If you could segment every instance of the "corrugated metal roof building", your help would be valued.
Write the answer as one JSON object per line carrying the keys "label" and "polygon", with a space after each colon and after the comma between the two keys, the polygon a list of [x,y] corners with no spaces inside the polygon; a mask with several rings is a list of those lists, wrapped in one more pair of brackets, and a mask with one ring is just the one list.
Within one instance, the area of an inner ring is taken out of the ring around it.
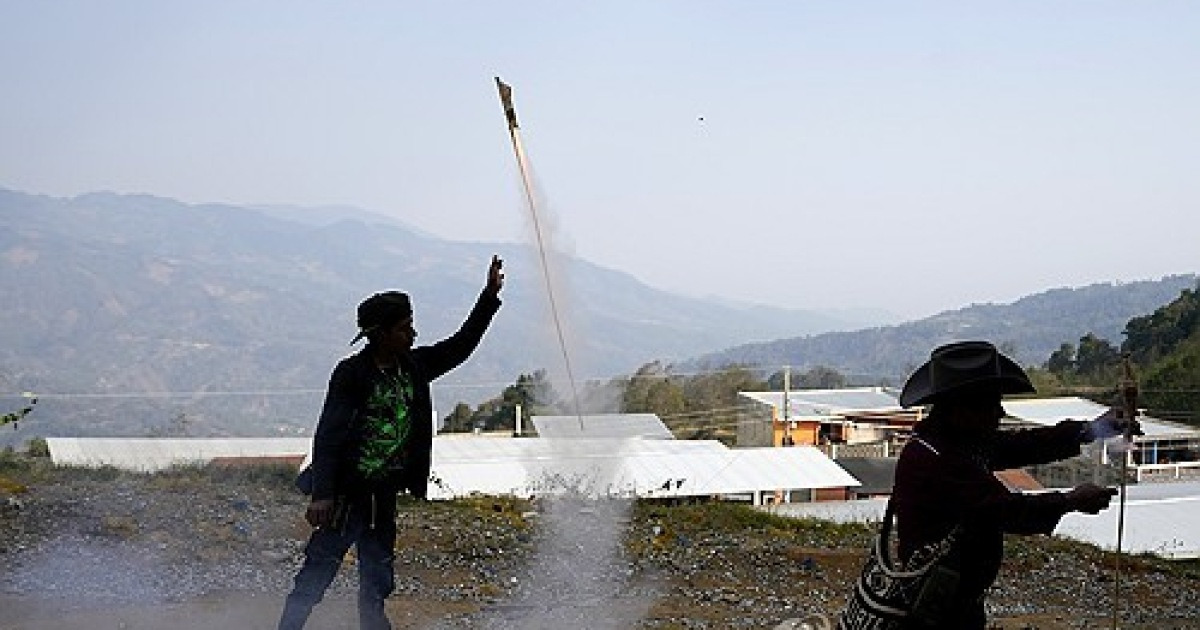
{"label": "corrugated metal roof building", "polygon": [[311,438],[46,438],[47,444],[52,462],[57,465],[92,467],[110,466],[121,469],[145,472],[155,472],[179,465],[203,465],[218,459],[233,458],[263,458],[292,459],[306,457],[311,449]]}
{"label": "corrugated metal roof building", "polygon": [[674,439],[674,435],[656,414],[640,413],[638,414],[586,414],[577,416],[561,415],[535,415],[530,418],[539,437],[544,438],[623,438]]}
{"label": "corrugated metal roof building", "polygon": [[[859,482],[817,449],[811,447],[730,449],[717,441],[629,438],[488,438],[467,435],[439,435],[433,440],[430,498],[443,499],[476,494],[529,496],[570,492],[593,496],[673,497],[739,495],[758,503],[779,492],[803,498],[821,490],[859,486]],[[150,473],[177,465],[200,465],[226,458],[251,459],[307,456],[311,448],[311,438],[49,438],[47,442],[54,464],[92,467],[107,466]]]}
{"label": "corrugated metal roof building", "polygon": [[[849,412],[874,412],[903,410],[899,403],[898,390],[882,387],[861,387],[857,388],[822,389],[803,389],[789,390],[787,398],[790,417],[830,416],[843,415]],[[765,392],[739,392],[739,396],[781,409],[783,405],[784,395],[783,391],[767,391]]]}
{"label": "corrugated metal roof building", "polygon": [[740,446],[779,446],[790,442],[796,444],[853,444],[890,441],[895,435],[905,433],[921,416],[921,409],[904,409],[899,403],[897,390],[883,387],[860,387],[856,388],[788,390],[786,397],[783,391],[739,392],[739,397],[750,402],[749,409],[740,415],[736,442]]}
{"label": "corrugated metal roof building", "polygon": [[[1103,414],[1109,407],[1086,399],[1075,397],[1053,397],[1051,398],[1039,398],[1006,400],[1002,403],[1006,412],[1010,417],[1023,421],[1044,426],[1051,426],[1065,419],[1089,420]],[[1166,421],[1140,414],[1138,419],[1147,440],[1178,436],[1200,436],[1200,430],[1190,426]]]}
{"label": "corrugated metal roof building", "polygon": [[433,485],[430,497],[445,498],[476,493],[524,496],[572,492],[593,496],[627,496],[654,498],[723,495],[747,495],[756,503],[778,491],[790,492],[859,486],[858,481],[817,449],[808,447],[739,449],[729,449],[716,440],[581,439],[538,438],[503,440],[481,440],[468,437],[439,436],[434,443]]}
{"label": "corrugated metal roof building", "polygon": [[[1200,428],[1141,415],[1138,420],[1145,435],[1134,438],[1136,449],[1128,454],[1128,463],[1133,470],[1137,481],[1200,479]],[[1105,412],[1109,407],[1085,399],[1074,397],[1057,397],[1053,398],[1010,400],[1002,402],[1008,415],[1019,421],[1049,427],[1065,419],[1088,420]],[[1120,453],[1102,449],[1100,460],[1106,463],[1110,458],[1119,462]]]}

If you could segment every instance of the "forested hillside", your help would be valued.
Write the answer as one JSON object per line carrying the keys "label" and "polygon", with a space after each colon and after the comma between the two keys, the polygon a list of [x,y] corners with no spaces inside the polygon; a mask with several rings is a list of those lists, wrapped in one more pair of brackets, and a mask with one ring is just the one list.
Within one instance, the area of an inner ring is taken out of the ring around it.
{"label": "forested hillside", "polygon": [[1144,390],[1143,403],[1160,417],[1182,419],[1200,425],[1200,284],[1194,289],[1186,291],[1175,301],[1151,315],[1130,322],[1126,344],[1133,356],[1145,366],[1141,385]]}
{"label": "forested hillside", "polygon": [[1075,340],[1089,333],[1103,339],[1118,340],[1130,319],[1148,314],[1174,299],[1182,290],[1193,287],[1197,281],[1195,273],[1152,280],[1123,283],[1100,283],[1078,288],[1060,288],[1029,296],[1008,304],[988,304],[974,305],[905,324],[847,332],[834,332],[744,345],[684,362],[677,367],[685,371],[735,364],[764,367],[775,371],[785,364],[802,371],[821,366],[834,369],[847,377],[850,383],[873,384],[885,383],[898,384],[940,344],[956,340],[983,339],[996,343],[1023,365],[1040,366],[1066,340]]}
{"label": "forested hillside", "polygon": [[1090,391],[1101,402],[1114,396],[1117,384],[1122,375],[1119,365],[1122,356],[1127,355],[1136,367],[1141,406],[1148,408],[1151,415],[1160,418],[1200,424],[1200,283],[1193,288],[1185,289],[1173,300],[1148,314],[1130,319],[1124,329],[1124,341],[1118,343],[1091,335],[1082,336],[1077,343],[1065,342],[1046,359],[1044,374],[1036,375],[1040,390],[1052,392]]}

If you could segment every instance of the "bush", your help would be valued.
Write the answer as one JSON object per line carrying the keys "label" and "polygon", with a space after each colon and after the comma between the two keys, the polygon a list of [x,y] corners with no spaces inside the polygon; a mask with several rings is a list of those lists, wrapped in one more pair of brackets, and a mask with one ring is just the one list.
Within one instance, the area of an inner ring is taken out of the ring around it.
{"label": "bush", "polygon": [[50,454],[47,441],[43,438],[39,437],[35,437],[28,441],[26,451],[28,456],[38,458],[49,458]]}

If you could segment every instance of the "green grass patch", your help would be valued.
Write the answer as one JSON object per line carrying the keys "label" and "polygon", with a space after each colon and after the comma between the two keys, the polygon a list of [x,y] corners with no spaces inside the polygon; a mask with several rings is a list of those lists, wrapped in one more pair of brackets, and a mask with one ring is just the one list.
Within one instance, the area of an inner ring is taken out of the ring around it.
{"label": "green grass patch", "polygon": [[655,525],[675,535],[684,534],[696,535],[705,532],[726,532],[785,539],[797,545],[818,546],[833,548],[866,548],[876,530],[874,526],[855,523],[838,523],[815,519],[786,517],[768,513],[743,503],[715,501],[671,505],[658,502],[640,501],[635,506],[633,517],[636,522]]}

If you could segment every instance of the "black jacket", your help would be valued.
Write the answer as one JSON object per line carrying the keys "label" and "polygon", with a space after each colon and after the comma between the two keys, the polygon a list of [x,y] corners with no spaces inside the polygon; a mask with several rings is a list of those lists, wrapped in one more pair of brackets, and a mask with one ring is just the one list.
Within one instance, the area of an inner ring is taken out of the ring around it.
{"label": "black jacket", "polygon": [[[1009,491],[992,472],[1065,459],[1080,454],[1081,422],[1064,421],[1052,427],[997,432],[992,442],[979,448],[966,448],[924,422],[917,424],[915,438],[905,446],[898,460],[893,498],[896,512],[901,558],[908,558],[916,549],[943,539],[957,525],[962,525],[955,554],[961,578],[953,607],[960,616],[982,615],[982,596],[995,580],[1002,562],[1004,534],[1050,534],[1068,509],[1064,493],[1021,494]],[[958,629],[972,628],[976,625],[960,621],[945,625]]]}
{"label": "black jacket", "polygon": [[405,490],[417,498],[426,498],[431,461],[433,416],[430,383],[465,361],[476,348],[501,303],[500,298],[485,290],[479,297],[466,320],[455,334],[432,345],[417,347],[401,358],[400,368],[411,378],[414,390],[410,408],[412,426],[407,458],[401,478],[389,480],[386,487],[369,486],[356,475],[357,454],[362,436],[355,419],[365,411],[368,396],[383,375],[377,368],[367,348],[340,361],[332,373],[314,438],[312,462],[312,496],[314,500],[379,493],[394,493]]}

